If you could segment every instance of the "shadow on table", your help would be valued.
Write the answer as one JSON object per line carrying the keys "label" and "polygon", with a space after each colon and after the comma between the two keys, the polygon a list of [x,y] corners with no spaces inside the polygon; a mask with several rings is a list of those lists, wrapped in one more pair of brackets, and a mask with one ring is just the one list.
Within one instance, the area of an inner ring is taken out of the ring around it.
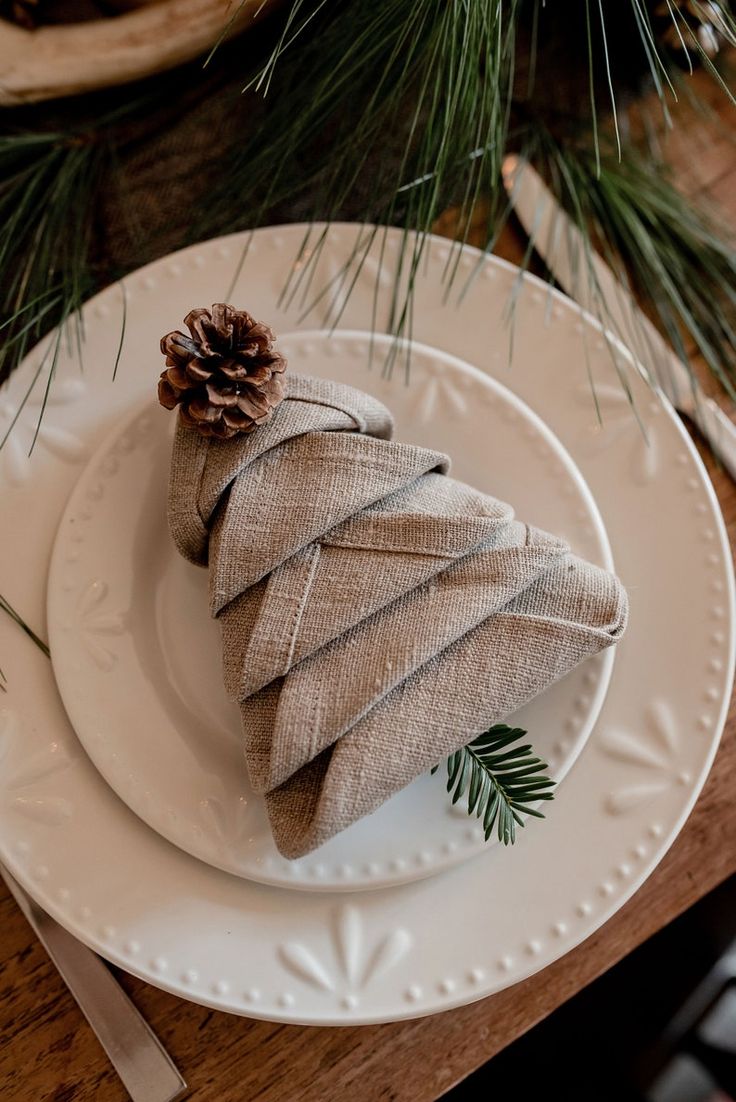
{"label": "shadow on table", "polygon": [[540,1024],[443,1097],[443,1102],[476,1102],[481,1099],[505,1097],[519,1102],[551,1096],[565,1102],[736,1102],[736,878],[731,878]]}

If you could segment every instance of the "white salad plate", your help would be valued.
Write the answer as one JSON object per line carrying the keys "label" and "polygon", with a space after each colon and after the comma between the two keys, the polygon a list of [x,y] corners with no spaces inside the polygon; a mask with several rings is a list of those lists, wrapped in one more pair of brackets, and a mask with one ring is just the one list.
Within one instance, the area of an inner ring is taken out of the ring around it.
{"label": "white salad plate", "polygon": [[[433,874],[478,852],[488,844],[468,827],[467,800],[453,807],[445,789],[446,772],[423,776],[377,811],[300,861],[281,858],[271,837],[264,802],[247,785],[238,707],[226,698],[222,682],[220,628],[208,616],[207,572],[182,560],[169,536],[166,517],[168,470],[174,419],[160,408],[154,396],[106,438],[78,480],[59,527],[48,580],[48,629],[54,673],[67,713],[85,750],[119,796],[154,829],[188,852],[230,872],[268,883],[325,890],[380,887]],[[448,452],[456,477],[513,504],[519,517],[564,536],[580,556],[612,569],[611,552],[598,509],[574,463],[541,419],[500,383],[446,354],[415,343],[411,350],[411,386],[369,371],[370,360],[385,361],[392,349],[389,337],[347,332],[288,334],[277,342],[292,370],[361,385],[390,406],[399,439]],[[604,699],[616,649],[611,648],[582,665],[507,721],[529,731],[535,749],[558,782],[566,775],[592,729]],[[437,386],[446,397],[431,400]]]}
{"label": "white salad plate", "polygon": [[[370,891],[318,892],[266,886],[216,869],[166,841],[118,798],[87,756],[65,714],[49,661],[7,616],[0,619],[0,660],[7,690],[0,699],[0,858],[43,907],[82,940],[122,967],[176,994],[234,1013],[310,1025],[389,1021],[446,1010],[499,990],[542,968],[588,937],[622,906],[659,862],[686,820],[714,758],[730,695],[733,675],[734,597],[730,554],[717,501],[699,458],[672,410],[649,390],[627,359],[573,303],[505,263],[467,248],[459,258],[457,294],[442,281],[451,256],[448,242],[432,238],[416,277],[413,338],[457,356],[504,383],[546,422],[579,467],[601,511],[619,574],[630,595],[631,613],[598,721],[543,821],[529,823],[513,847],[496,846],[436,876]],[[160,364],[156,345],[162,332],[178,327],[190,306],[229,298],[282,332],[323,326],[324,318],[280,296],[305,231],[301,226],[256,231],[243,261],[244,234],[199,245],[149,266],[97,296],[85,308],[84,366],[62,347],[34,452],[28,455],[46,390],[50,359],[37,348],[0,393],[0,424],[13,427],[0,456],[0,592],[42,635],[45,629],[46,580],[54,535],[83,463],[150,395]],[[393,301],[391,273],[403,241],[398,230],[376,240],[360,273],[349,271],[362,227],[331,226],[313,271],[312,291],[331,283],[342,329],[386,329]],[[125,308],[127,318],[116,380],[112,380]],[[438,383],[426,402],[452,400]],[[507,462],[524,462],[522,438]],[[513,356],[509,357],[509,312],[513,314]],[[353,292],[345,302],[345,264]]]}

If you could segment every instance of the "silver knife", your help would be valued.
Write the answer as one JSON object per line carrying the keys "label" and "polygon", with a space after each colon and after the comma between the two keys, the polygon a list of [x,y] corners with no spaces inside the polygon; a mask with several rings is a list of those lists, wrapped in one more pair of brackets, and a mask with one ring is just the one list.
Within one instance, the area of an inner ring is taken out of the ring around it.
{"label": "silver knife", "polygon": [[732,477],[736,480],[736,426],[715,402],[705,396],[694,378],[654,326],[639,308],[628,290],[602,258],[587,246],[580,231],[564,211],[534,168],[522,157],[508,154],[503,163],[504,184],[512,206],[531,242],[557,281],[576,302],[595,317],[628,347],[648,374],[678,410],[691,418]]}
{"label": "silver knife", "polygon": [[186,1083],[156,1036],[99,957],[70,934],[30,898],[4,867],[0,865],[0,874],[24,916],[53,962],[109,1058],[131,1098],[136,1102],[170,1102],[182,1096],[186,1089]]}

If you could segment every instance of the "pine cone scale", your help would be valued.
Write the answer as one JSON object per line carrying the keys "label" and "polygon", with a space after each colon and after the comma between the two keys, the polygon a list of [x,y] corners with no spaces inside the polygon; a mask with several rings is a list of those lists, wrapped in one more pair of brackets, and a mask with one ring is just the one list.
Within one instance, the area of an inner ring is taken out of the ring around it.
{"label": "pine cone scale", "polygon": [[235,382],[249,378],[248,371],[245,366],[234,361],[224,361],[219,367],[219,371],[228,378]]}
{"label": "pine cone scale", "polygon": [[199,397],[195,397],[189,404],[187,408],[187,412],[191,417],[193,422],[196,424],[200,422],[217,422],[220,418],[220,411],[206,399]]}
{"label": "pine cone scale", "polygon": [[162,377],[159,381],[158,388],[158,399],[161,405],[166,409],[171,410],[175,409],[179,402],[179,398],[177,393],[168,381],[168,380]]}
{"label": "pine cone scale", "polygon": [[197,354],[198,346],[183,334],[179,332],[173,332],[162,337],[160,344],[162,353],[167,357],[167,365],[172,366],[180,363],[184,363],[190,358]]}
{"label": "pine cone scale", "polygon": [[206,386],[206,391],[207,399],[212,407],[216,410],[219,407],[232,407],[237,405],[239,396],[235,388],[227,389],[223,387],[212,386],[209,382]]}
{"label": "pine cone scale", "polygon": [[237,406],[244,413],[250,416],[255,420],[269,415],[273,405],[266,394],[257,390],[247,390],[238,395],[237,400]]}
{"label": "pine cone scale", "polygon": [[196,380],[193,380],[187,372],[178,365],[174,365],[167,370],[165,374],[167,381],[176,392],[181,393],[186,391],[196,384]]}
{"label": "pine cone scale", "polygon": [[194,382],[205,382],[210,379],[212,372],[206,365],[206,361],[200,361],[193,359],[187,364],[186,373],[190,380]]}

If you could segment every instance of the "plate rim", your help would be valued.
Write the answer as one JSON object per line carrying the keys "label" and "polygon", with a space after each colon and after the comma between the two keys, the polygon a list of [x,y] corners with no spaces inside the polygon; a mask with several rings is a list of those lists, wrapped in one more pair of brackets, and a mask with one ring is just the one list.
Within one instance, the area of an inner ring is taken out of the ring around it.
{"label": "plate rim", "polygon": [[[670,828],[659,839],[653,852],[610,903],[599,907],[585,929],[566,941],[559,951],[541,963],[530,960],[525,967],[518,968],[507,982],[483,987],[470,995],[466,992],[434,999],[434,1006],[403,1006],[400,1011],[339,1015],[314,1015],[306,1018],[297,1013],[265,1011],[253,1006],[234,1006],[227,997],[207,996],[199,992],[193,1001],[218,1009],[269,1020],[306,1024],[336,1025],[393,1021],[418,1017],[472,1002],[526,977],[560,957],[590,936],[626,903],[661,861],[687,819],[698,796],[716,753],[730,702],[734,668],[734,638],[736,626],[733,615],[734,595],[733,565],[724,521],[716,495],[701,459],[688,435],[667,402],[661,404],[705,493],[714,529],[714,547],[721,552],[729,614],[727,636],[722,643],[725,660],[724,687],[713,726],[715,732],[697,775]],[[192,994],[183,987],[119,954],[81,923],[75,920],[54,901],[41,904],[81,939],[130,972],[181,997],[192,999]],[[523,280],[546,296],[570,309],[594,331],[604,332],[599,323],[560,293],[535,277],[523,273]],[[35,898],[39,895],[38,887],[23,863],[6,850],[5,839],[0,835],[0,846],[10,869]],[[226,241],[237,240],[238,235],[229,235],[209,243],[201,243],[146,266],[125,279],[138,278],[156,264]],[[515,266],[506,261],[486,255],[485,262],[507,272],[519,273]],[[284,227],[267,227],[255,233],[303,231],[306,227],[292,224]],[[364,229],[359,225],[342,223],[331,228]],[[107,288],[89,302],[94,304],[111,289]],[[482,260],[485,254],[471,247],[471,254]],[[449,247],[446,239],[436,238],[439,247]]]}
{"label": "plate rim", "polygon": [[[152,809],[148,794],[157,792],[144,778],[138,778],[133,799],[129,799],[132,783],[118,752],[120,734],[111,742],[97,738],[89,697],[83,707],[84,723],[80,723],[80,677],[72,668],[82,645],[79,631],[70,643],[67,622],[72,614],[71,604],[79,595],[67,589],[69,570],[64,557],[74,548],[81,517],[95,507],[88,502],[90,485],[100,479],[100,469],[124,436],[136,438],[136,426],[157,408],[152,397],[121,418],[87,459],[66,501],[53,542],[46,584],[47,629],[54,677],[71,726],[93,764],[120,799],[152,829],[186,853],[222,871],[259,883],[288,889],[330,892],[371,891],[408,883],[439,874],[488,850],[489,842],[463,838],[459,823],[451,830],[456,848],[450,853],[438,852],[431,863],[422,866],[410,848],[381,861],[382,869],[371,876],[354,864],[350,878],[340,868],[351,857],[347,854],[329,861],[330,874],[316,879],[311,868],[315,863],[323,867],[327,859],[320,848],[298,862],[298,871],[258,869],[264,857],[252,857],[238,869],[235,860],[217,859],[217,846],[198,845],[188,820],[185,830],[180,823],[180,809],[173,806]],[[541,417],[504,383],[455,356],[419,342],[411,342],[412,357],[425,356],[428,370],[452,368],[526,420],[549,446],[577,493],[577,506],[582,502],[587,510],[585,523],[593,525],[598,564],[613,572],[613,554],[605,525],[590,488],[572,456]],[[598,655],[598,682],[592,691],[590,707],[570,749],[553,771],[556,784],[561,785],[585,746],[603,706],[612,675],[616,648],[611,646]],[[345,329],[332,333],[328,330],[304,330],[281,334],[279,341],[335,343],[329,355],[350,354],[350,347],[372,341],[371,332]],[[89,667],[95,683],[115,675],[116,667],[98,673]],[[158,436],[169,432],[169,424],[154,422],[150,430]],[[379,350],[393,343],[389,336],[377,333]],[[397,857],[404,867],[391,868]],[[274,849],[273,858],[283,862]]]}

